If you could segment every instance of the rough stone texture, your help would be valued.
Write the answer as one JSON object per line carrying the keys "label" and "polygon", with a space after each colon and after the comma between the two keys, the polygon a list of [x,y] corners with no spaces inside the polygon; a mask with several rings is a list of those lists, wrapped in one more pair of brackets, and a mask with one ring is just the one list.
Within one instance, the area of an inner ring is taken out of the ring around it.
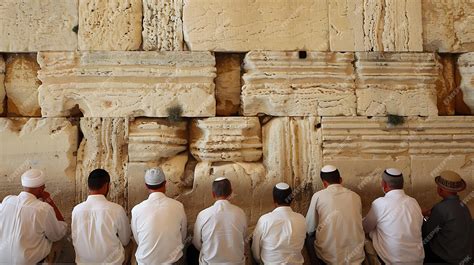
{"label": "rough stone texture", "polygon": [[426,116],[434,116],[438,115],[437,102],[436,82],[439,77],[439,70],[434,53],[363,53],[356,53],[356,68],[357,76],[356,80],[357,110],[358,115],[365,116],[383,116],[390,114],[404,116],[413,116],[417,115]]}
{"label": "rough stone texture", "polygon": [[5,100],[5,95],[6,95],[4,83],[5,75],[5,62],[2,55],[0,53],[0,115],[3,114],[4,110]]}
{"label": "rough stone texture", "polygon": [[84,136],[80,144],[77,157],[76,180],[76,197],[78,202],[85,200],[88,194],[87,179],[90,172],[95,169],[100,168],[107,170],[110,175],[111,180],[110,191],[108,196],[111,201],[118,203],[125,207],[127,204],[127,181],[125,174],[126,164],[128,160],[127,144],[128,138],[128,120],[125,118],[81,118],[80,123],[81,130]]}
{"label": "rough stone texture", "polygon": [[76,156],[78,137],[78,128],[66,119],[60,118],[45,119],[33,118],[0,118],[0,201],[7,195],[17,194],[22,190],[21,183],[21,175],[27,170],[31,168],[43,169],[47,177],[46,188],[66,219],[70,221],[72,209],[75,204],[75,178]]}
{"label": "rough stone texture", "polygon": [[80,50],[139,50],[141,43],[142,15],[142,0],[79,0],[79,28],[78,37]]}
{"label": "rough stone texture", "polygon": [[77,47],[77,35],[73,30],[78,22],[78,0],[73,0],[1,0],[0,5],[0,52],[23,52],[46,51],[54,51],[58,50],[67,51],[75,50]]}
{"label": "rough stone texture", "polygon": [[356,109],[354,71],[352,63],[354,59],[353,53],[334,53],[312,52],[303,53],[293,52],[286,52],[254,51],[247,54],[245,58],[245,71],[241,96],[243,113],[246,116],[254,116],[262,113],[275,116],[318,116],[355,115]]}
{"label": "rough stone texture", "polygon": [[461,78],[460,89],[462,90],[464,103],[465,102],[471,110],[471,114],[474,114],[474,52],[469,52],[471,53],[466,53],[461,55],[458,60],[458,67]]}
{"label": "rough stone texture", "polygon": [[337,0],[332,0],[327,2],[329,3],[329,29],[330,51],[422,51],[422,31],[421,0],[361,0],[357,1]]}
{"label": "rough stone texture", "polygon": [[438,115],[455,115],[456,97],[459,91],[459,88],[456,88],[455,74],[456,70],[456,60],[454,54],[438,54],[437,57],[438,67],[439,71],[438,76],[439,77],[436,83],[436,88],[438,100],[437,107],[438,105]]}
{"label": "rough stone texture", "polygon": [[422,0],[423,10],[423,34],[424,50],[429,51],[452,52],[474,51],[474,3],[470,0]]}
{"label": "rough stone texture", "polygon": [[214,79],[216,75],[215,58],[208,52],[101,52],[61,53],[38,53],[38,59],[41,69],[38,76],[42,83],[39,89],[39,100],[43,116],[49,117],[64,116],[69,116],[77,106],[86,117],[123,117],[132,116],[165,117],[169,116],[168,109],[174,107],[180,107],[182,111],[181,115],[187,117],[196,117],[215,116]]}
{"label": "rough stone texture", "polygon": [[184,0],[183,19],[184,38],[190,50],[234,51],[265,50],[303,50],[324,51],[328,50],[328,19],[327,0],[299,0],[291,1],[283,0],[265,1],[243,0]]}
{"label": "rough stone texture", "polygon": [[7,107],[9,116],[41,116],[41,112],[38,101],[38,88],[41,84],[37,77],[37,72],[40,68],[36,60],[36,54],[15,54],[7,57],[6,64],[5,86],[7,97]]}
{"label": "rough stone texture", "polygon": [[196,119],[191,123],[190,134],[190,139],[191,143],[190,148],[192,154],[198,161],[207,161],[211,162],[224,161],[241,162],[239,161],[249,162],[258,161],[262,155],[261,129],[258,117],[213,117],[215,118]]}
{"label": "rough stone texture", "polygon": [[241,78],[241,56],[238,54],[234,54],[216,53],[216,60],[217,76],[215,80],[216,90],[216,114],[219,116],[229,116],[238,114],[240,107]]}
{"label": "rough stone texture", "polygon": [[183,42],[182,10],[183,6],[182,0],[143,0],[143,29],[142,33],[143,37],[143,49],[146,50],[173,51],[178,50],[183,50]]}
{"label": "rough stone texture", "polygon": [[262,195],[271,198],[273,185],[279,182],[286,182],[293,188],[295,197],[293,204],[293,209],[305,215],[311,199],[313,188],[317,189],[322,187],[319,177],[319,173],[322,158],[321,153],[321,138],[319,126],[319,118],[311,117],[299,118],[301,117],[280,117],[272,119],[263,125],[262,131],[263,145],[263,163],[267,171],[264,184],[262,187]]}

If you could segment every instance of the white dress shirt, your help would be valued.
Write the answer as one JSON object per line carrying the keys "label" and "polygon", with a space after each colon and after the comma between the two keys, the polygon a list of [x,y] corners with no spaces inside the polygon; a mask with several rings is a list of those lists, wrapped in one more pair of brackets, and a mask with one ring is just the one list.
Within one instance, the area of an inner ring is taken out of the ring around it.
{"label": "white dress shirt", "polygon": [[17,196],[6,196],[0,206],[0,264],[36,264],[47,256],[51,250],[52,242],[57,241],[64,237],[67,231],[67,223],[57,220],[54,210],[50,205],[37,199],[33,194],[26,192],[22,192]]}
{"label": "white dress shirt", "polygon": [[377,199],[373,201],[371,209],[363,221],[364,231],[368,233],[372,239],[374,247],[379,257],[386,263],[393,264],[397,263],[402,264],[422,264],[424,257],[424,252],[422,240],[422,228],[423,218],[421,210],[416,200],[406,195],[402,189],[388,191],[385,196]]}
{"label": "white dress shirt", "polygon": [[134,238],[138,245],[137,250],[135,254],[138,264],[170,264],[176,262],[182,257],[183,253],[184,242],[186,238],[187,224],[185,212],[182,203],[168,197],[164,194],[160,192],[154,192],[149,195],[148,199],[137,205],[132,210],[132,217],[131,226]]}
{"label": "white dress shirt", "polygon": [[86,201],[74,207],[72,214],[72,237],[76,255],[76,263],[80,264],[89,263],[116,264],[122,264],[124,260],[124,246],[128,244],[131,236],[129,221],[123,208],[119,205],[109,201],[102,195],[89,195]]}
{"label": "white dress shirt", "polygon": [[246,216],[243,210],[226,200],[218,200],[210,207],[202,211],[198,214],[194,228],[193,244],[200,251],[199,264],[214,264],[218,263],[225,264],[245,264],[245,259],[244,254],[247,225]]}
{"label": "white dress shirt", "polygon": [[326,188],[315,193],[312,198],[306,217],[307,232],[310,234],[316,231],[315,238],[315,249],[318,257],[328,264],[361,264],[365,257],[364,248],[365,237],[362,224],[362,208],[360,196],[339,184],[331,184]]}
{"label": "white dress shirt", "polygon": [[306,229],[305,218],[300,214],[295,212],[288,206],[279,206],[271,212],[260,217],[253,234],[252,250],[254,258],[259,262],[265,264],[303,264],[304,260],[301,252],[303,248],[306,235]]}

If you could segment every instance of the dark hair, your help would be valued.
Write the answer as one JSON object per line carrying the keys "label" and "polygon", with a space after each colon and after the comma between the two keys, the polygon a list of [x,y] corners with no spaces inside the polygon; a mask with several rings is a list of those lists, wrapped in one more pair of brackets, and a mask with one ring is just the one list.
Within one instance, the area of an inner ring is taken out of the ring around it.
{"label": "dark hair", "polygon": [[89,174],[88,181],[88,186],[90,190],[98,190],[104,186],[106,184],[110,182],[110,177],[107,171],[103,169],[95,169]]}
{"label": "dark hair", "polygon": [[384,178],[385,183],[387,184],[390,189],[403,189],[404,184],[403,177],[396,177],[398,178],[393,178],[389,180],[385,180]]}
{"label": "dark hair", "polygon": [[320,176],[322,180],[327,182],[330,184],[337,184],[341,182],[341,179],[340,174],[338,170],[336,170],[332,172],[322,172],[321,171]]}
{"label": "dark hair", "polygon": [[293,196],[291,187],[285,190],[281,190],[276,187],[274,187],[273,190],[273,201],[279,205],[290,205],[293,200]]}
{"label": "dark hair", "polygon": [[162,182],[161,184],[155,185],[150,185],[145,183],[147,188],[150,190],[157,190],[165,186],[166,182],[167,181]]}
{"label": "dark hair", "polygon": [[231,195],[232,191],[232,189],[230,181],[227,179],[222,179],[224,180],[214,181],[212,184],[212,192],[218,197],[227,197]]}

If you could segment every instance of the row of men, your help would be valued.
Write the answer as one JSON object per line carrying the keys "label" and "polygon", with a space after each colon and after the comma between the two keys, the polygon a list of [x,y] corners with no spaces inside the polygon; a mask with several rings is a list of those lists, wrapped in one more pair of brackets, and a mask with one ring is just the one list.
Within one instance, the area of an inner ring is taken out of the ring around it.
{"label": "row of men", "polygon": [[[342,186],[342,179],[338,170],[329,165],[322,168],[320,175],[324,189],[313,194],[306,218],[289,207],[294,197],[291,188],[287,183],[279,183],[273,189],[274,210],[260,217],[252,236],[251,247],[253,256],[257,262],[265,264],[302,264],[304,260],[301,253],[307,238],[314,239],[314,259],[326,264],[361,264],[365,257],[365,232],[369,235],[381,263],[420,264],[424,262],[460,263],[471,257],[473,235],[471,214],[456,193],[466,188],[466,182],[453,171],[444,171],[436,179],[438,193],[443,199],[430,210],[423,213],[428,219],[424,222],[422,212],[416,200],[405,194],[403,190],[403,174],[398,170],[390,167],[382,173],[382,186],[385,196],[375,200],[367,216],[363,220],[361,199],[356,193]],[[106,199],[110,185],[110,176],[104,169],[97,169],[91,172],[88,179],[90,194],[86,201],[76,206],[72,214],[72,239],[78,264],[95,263],[122,264],[126,259],[125,246],[129,244],[132,234],[138,246],[135,255],[138,264],[182,264],[184,260],[183,249],[186,242],[187,221],[183,204],[166,196],[166,179],[162,169],[154,168],[145,172],[145,183],[150,194],[148,199],[132,208],[131,225],[123,207]],[[35,264],[43,261],[50,251],[52,243],[64,237],[67,230],[67,224],[45,188],[45,175],[41,170],[32,169],[24,173],[21,178],[24,191],[17,196],[7,196],[0,205],[0,264]],[[247,221],[244,211],[229,201],[232,191],[232,185],[228,179],[221,177],[212,181],[212,192],[215,202],[212,206],[200,212],[195,222],[192,243],[200,251],[199,264],[244,264],[247,229]]]}

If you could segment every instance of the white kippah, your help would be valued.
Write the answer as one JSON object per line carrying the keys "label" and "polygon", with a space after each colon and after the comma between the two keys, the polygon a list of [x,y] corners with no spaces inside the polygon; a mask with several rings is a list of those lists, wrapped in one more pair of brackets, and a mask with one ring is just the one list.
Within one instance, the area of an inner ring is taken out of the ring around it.
{"label": "white kippah", "polygon": [[46,180],[43,171],[42,171],[38,169],[30,169],[23,173],[21,177],[21,182],[23,187],[31,188],[35,188],[40,187],[44,185]]}
{"label": "white kippah", "polygon": [[275,187],[280,190],[286,190],[290,188],[290,186],[286,183],[281,182],[281,183],[276,184]]}
{"label": "white kippah", "polygon": [[389,168],[385,170],[387,174],[388,173],[390,175],[394,176],[398,176],[402,174],[403,173],[399,170],[395,168]]}
{"label": "white kippah", "polygon": [[161,168],[150,168],[152,169],[148,169],[145,174],[145,183],[149,185],[159,185],[166,181],[165,175]]}
{"label": "white kippah", "polygon": [[321,170],[321,172],[326,173],[334,172],[338,169],[334,166],[332,165],[328,165],[324,166]]}
{"label": "white kippah", "polygon": [[219,177],[214,180],[215,181],[221,181],[227,179],[226,177]]}

